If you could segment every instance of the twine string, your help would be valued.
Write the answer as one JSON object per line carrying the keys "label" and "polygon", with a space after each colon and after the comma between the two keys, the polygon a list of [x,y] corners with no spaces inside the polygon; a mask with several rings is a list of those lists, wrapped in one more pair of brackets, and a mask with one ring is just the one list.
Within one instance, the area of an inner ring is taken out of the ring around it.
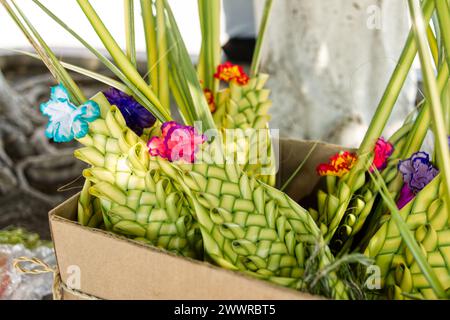
{"label": "twine string", "polygon": [[[52,292],[54,300],[62,300],[63,296],[63,290],[79,298],[86,300],[100,300],[99,298],[92,295],[87,294],[75,289],[68,287],[61,279],[60,274],[57,267],[53,267],[49,265],[45,262],[37,258],[21,257],[14,259],[13,266],[18,272],[23,274],[36,275],[48,273],[53,273],[53,279]],[[24,266],[25,263],[29,264],[28,267]]]}

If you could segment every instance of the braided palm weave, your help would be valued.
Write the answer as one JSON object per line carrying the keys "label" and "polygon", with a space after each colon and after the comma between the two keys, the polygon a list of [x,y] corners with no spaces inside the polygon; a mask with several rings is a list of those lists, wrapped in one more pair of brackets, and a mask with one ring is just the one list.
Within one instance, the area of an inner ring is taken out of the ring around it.
{"label": "braided palm weave", "polygon": [[[298,289],[302,287],[302,279],[306,260],[317,241],[324,245],[320,253],[320,266],[323,267],[329,264],[333,258],[328,248],[324,243],[319,230],[308,212],[301,207],[284,193],[259,181],[243,172],[238,164],[214,162],[213,159],[217,157],[216,148],[212,145],[204,145],[201,153],[203,162],[187,165],[175,165],[159,160],[161,168],[165,173],[179,183],[189,198],[202,233],[205,251],[218,265],[227,269],[244,271],[258,277],[285,286]],[[334,298],[347,298],[344,286],[333,274],[330,278],[330,286],[334,288]]]}
{"label": "braided palm weave", "polygon": [[102,93],[93,98],[101,106],[101,117],[90,124],[90,131],[88,135],[79,140],[85,147],[75,151],[75,156],[91,165],[91,168],[84,170],[83,175],[92,185],[89,189],[89,194],[99,200],[104,214],[104,222],[107,229],[140,240],[146,240],[159,247],[190,257],[201,257],[201,237],[190,214],[184,195],[175,188],[170,180],[161,173],[155,161],[151,160],[144,141],[126,127],[125,121],[119,110],[115,106],[111,107]]}
{"label": "braided palm weave", "polygon": [[[239,143],[236,138],[234,141],[225,141],[227,146],[233,144],[239,153],[247,158],[239,163],[245,163],[242,167],[244,171],[253,176],[270,185],[275,185],[275,174],[274,170],[275,160],[269,135],[267,129],[270,118],[268,111],[273,102],[269,99],[270,91],[264,87],[269,77],[267,74],[260,74],[255,77],[250,79],[246,85],[241,85],[231,81],[228,89],[223,90],[218,93],[218,98],[217,109],[213,115],[215,123],[219,129],[240,129],[242,133],[247,129],[253,130],[245,133],[250,135],[247,139],[245,144]],[[258,139],[258,134],[263,133],[267,135],[264,139]],[[264,140],[268,143],[260,143]],[[264,129],[261,133],[257,131]]]}
{"label": "braided palm weave", "polygon": [[84,185],[79,197],[78,204],[78,222],[82,225],[90,227],[99,227],[103,222],[103,212],[101,208],[100,200],[89,193],[89,189],[90,189],[93,183],[89,180],[85,180]]}
{"label": "braided palm weave", "polygon": [[[414,199],[399,212],[413,233],[429,263],[444,289],[450,288],[450,217],[449,204],[445,203],[443,195],[445,186],[439,175],[420,192]],[[406,299],[410,296],[427,299],[437,299],[435,294],[411,253],[403,241],[395,222],[391,219],[382,225],[380,229],[371,240],[365,252],[367,256],[375,259],[376,265],[380,267],[381,271],[382,286],[387,289],[390,298],[401,299]]]}

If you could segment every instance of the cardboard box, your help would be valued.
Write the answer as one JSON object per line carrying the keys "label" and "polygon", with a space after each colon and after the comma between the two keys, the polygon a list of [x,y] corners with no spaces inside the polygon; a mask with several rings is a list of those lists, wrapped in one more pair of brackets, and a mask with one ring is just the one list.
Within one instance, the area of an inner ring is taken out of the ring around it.
{"label": "cardboard box", "polygon": [[[52,236],[59,270],[63,282],[70,286],[74,279],[79,285],[79,290],[87,294],[104,299],[188,299],[192,300],[203,299],[237,300],[244,299],[260,300],[285,299],[316,299],[320,298],[249,277],[240,273],[223,269],[204,262],[181,257],[151,246],[127,239],[121,236],[104,231],[81,226],[76,222],[78,194],[51,211],[49,215]],[[288,193],[297,200],[311,193],[317,186],[319,179],[315,172],[316,165],[341,149],[337,146],[319,143],[313,153],[306,162],[301,172],[288,189]],[[302,161],[314,143],[305,141],[283,140],[280,146],[280,176],[282,181],[286,179]],[[65,292],[64,299],[77,299],[79,298]]]}

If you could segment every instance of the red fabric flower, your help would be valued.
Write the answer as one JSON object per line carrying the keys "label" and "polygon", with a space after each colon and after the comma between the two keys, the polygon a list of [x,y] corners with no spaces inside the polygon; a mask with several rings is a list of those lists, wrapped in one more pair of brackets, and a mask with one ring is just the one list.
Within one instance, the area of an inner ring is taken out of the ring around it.
{"label": "red fabric flower", "polygon": [[204,89],[204,94],[210,109],[211,113],[214,113],[216,109],[215,100],[214,101],[214,96],[211,90],[207,88]]}
{"label": "red fabric flower", "polygon": [[241,85],[245,85],[248,83],[249,79],[248,75],[246,74],[241,66],[233,64],[232,63],[228,61],[218,66],[217,71],[214,75],[214,77],[223,81],[228,82],[234,81],[235,82]]}
{"label": "red fabric flower", "polygon": [[375,146],[374,152],[375,154],[372,166],[369,171],[373,172],[375,166],[378,170],[382,170],[386,167],[388,158],[391,156],[394,151],[394,149],[393,145],[389,142],[382,138],[379,138]]}
{"label": "red fabric flower", "polygon": [[199,145],[206,141],[206,137],[203,135],[198,133],[194,127],[182,125],[174,121],[164,123],[161,127],[161,137],[153,137],[149,140],[147,145],[151,156],[159,156],[172,162],[179,161],[193,163],[195,159],[195,153],[197,150]]}
{"label": "red fabric flower", "polygon": [[327,175],[342,177],[345,173],[349,172],[354,165],[357,159],[357,155],[353,153],[347,151],[343,151],[336,154],[331,157],[329,163],[325,163],[321,164],[317,167],[317,173],[321,176],[329,176]]}

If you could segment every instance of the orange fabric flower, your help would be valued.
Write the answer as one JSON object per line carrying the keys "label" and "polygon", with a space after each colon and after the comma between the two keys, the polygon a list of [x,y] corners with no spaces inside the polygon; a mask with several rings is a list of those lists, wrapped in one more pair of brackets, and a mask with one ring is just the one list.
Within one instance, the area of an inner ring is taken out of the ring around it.
{"label": "orange fabric flower", "polygon": [[333,176],[342,177],[345,173],[349,172],[354,165],[357,159],[357,155],[355,153],[351,153],[347,151],[343,151],[338,153],[331,157],[329,163],[325,163],[321,164],[317,167],[317,173],[321,176],[326,176],[330,175]]}
{"label": "orange fabric flower", "polygon": [[210,109],[211,113],[213,113],[216,111],[216,107],[215,103],[214,96],[211,90],[207,88],[206,88],[202,91],[204,91],[204,94]]}
{"label": "orange fabric flower", "polygon": [[215,78],[226,82],[230,82],[233,81],[241,85],[245,85],[248,83],[249,79],[248,75],[246,74],[241,66],[233,64],[232,63],[228,61],[218,66],[217,71],[214,75]]}

